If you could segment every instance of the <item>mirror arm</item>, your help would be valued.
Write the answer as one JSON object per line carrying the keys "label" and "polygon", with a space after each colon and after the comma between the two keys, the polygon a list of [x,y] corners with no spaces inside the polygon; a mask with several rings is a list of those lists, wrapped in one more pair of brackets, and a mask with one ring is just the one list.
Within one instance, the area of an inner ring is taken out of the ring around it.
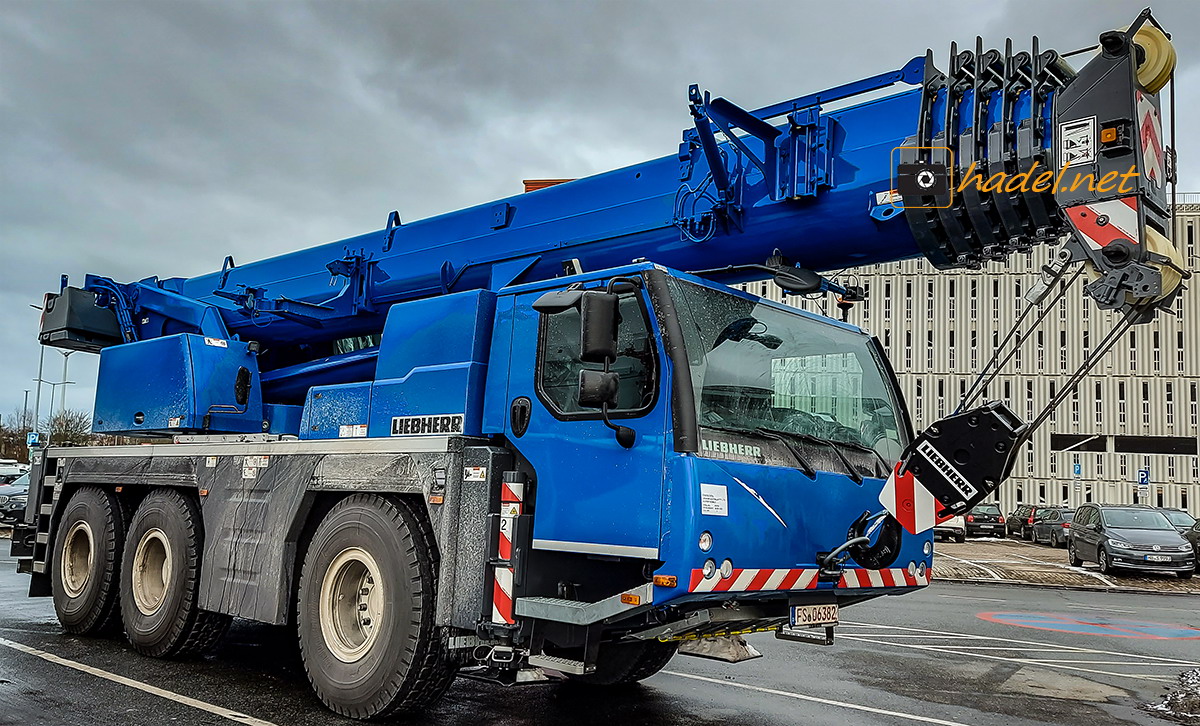
{"label": "mirror arm", "polygon": [[634,430],[628,427],[615,424],[610,420],[608,413],[608,404],[604,403],[601,407],[601,413],[604,424],[615,432],[617,442],[625,449],[632,448],[636,440],[636,434]]}

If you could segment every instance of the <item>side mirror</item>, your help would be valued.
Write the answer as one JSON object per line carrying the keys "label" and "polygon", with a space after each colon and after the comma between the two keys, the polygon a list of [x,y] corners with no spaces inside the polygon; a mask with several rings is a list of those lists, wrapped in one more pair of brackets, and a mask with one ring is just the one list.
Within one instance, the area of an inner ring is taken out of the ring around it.
{"label": "side mirror", "polygon": [[619,321],[618,305],[619,301],[618,295],[599,291],[584,291],[580,300],[581,314],[581,358],[584,362],[603,363],[615,360],[617,356],[617,337]]}
{"label": "side mirror", "polygon": [[620,381],[619,373],[583,369],[579,373],[578,401],[581,406],[589,408],[601,408],[607,406],[617,406]]}

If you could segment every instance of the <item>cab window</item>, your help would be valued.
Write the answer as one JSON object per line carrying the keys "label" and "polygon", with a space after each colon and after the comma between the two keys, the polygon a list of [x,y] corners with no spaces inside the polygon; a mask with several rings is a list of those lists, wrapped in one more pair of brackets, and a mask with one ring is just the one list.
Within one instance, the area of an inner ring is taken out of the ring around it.
{"label": "cab window", "polygon": [[[539,397],[551,412],[560,417],[599,416],[598,409],[581,407],[578,400],[579,373],[581,369],[602,370],[604,364],[583,362],[580,358],[581,328],[579,310],[573,309],[541,316],[537,389]],[[653,406],[656,388],[656,353],[646,312],[637,293],[627,293],[620,296],[617,357],[608,369],[619,374],[620,382],[617,405],[608,411],[611,417],[632,417],[644,414]]]}

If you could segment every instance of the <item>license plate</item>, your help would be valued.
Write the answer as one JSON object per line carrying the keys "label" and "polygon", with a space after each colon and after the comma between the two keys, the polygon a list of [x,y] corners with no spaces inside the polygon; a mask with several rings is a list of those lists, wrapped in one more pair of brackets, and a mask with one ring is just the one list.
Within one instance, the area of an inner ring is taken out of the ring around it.
{"label": "license plate", "polygon": [[834,625],[838,625],[838,604],[822,604],[820,605],[796,605],[791,608],[791,618],[790,625],[794,627],[810,627]]}
{"label": "license plate", "polygon": [[983,524],[978,526],[981,529],[991,530],[995,528],[995,525],[987,524]]}
{"label": "license plate", "polygon": [[1171,557],[1167,555],[1145,555],[1145,561],[1152,562],[1171,562]]}

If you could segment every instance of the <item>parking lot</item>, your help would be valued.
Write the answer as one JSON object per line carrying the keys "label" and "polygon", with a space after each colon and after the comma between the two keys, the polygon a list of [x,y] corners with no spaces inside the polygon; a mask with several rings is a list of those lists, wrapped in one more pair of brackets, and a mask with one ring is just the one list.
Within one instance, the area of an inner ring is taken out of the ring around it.
{"label": "parking lot", "polygon": [[[538,725],[543,724],[759,724],[764,723],[853,724],[1145,724],[1164,723],[1143,709],[1174,689],[1179,674],[1200,668],[1200,602],[1189,596],[1091,592],[936,582],[930,589],[902,597],[884,597],[846,610],[833,647],[790,644],[765,635],[751,637],[765,657],[736,665],[680,656],[641,686],[601,692],[566,686],[531,686],[508,689],[460,679],[439,707],[410,723]],[[214,654],[200,661],[161,661],[137,656],[122,639],[84,639],[62,634],[48,599],[25,599],[26,577],[15,574],[12,559],[0,559],[0,724],[248,724],[260,726],[348,723],[325,710],[310,692],[298,660],[293,632],[239,621]],[[1037,552],[1031,546],[1014,543],[1013,552]]]}

